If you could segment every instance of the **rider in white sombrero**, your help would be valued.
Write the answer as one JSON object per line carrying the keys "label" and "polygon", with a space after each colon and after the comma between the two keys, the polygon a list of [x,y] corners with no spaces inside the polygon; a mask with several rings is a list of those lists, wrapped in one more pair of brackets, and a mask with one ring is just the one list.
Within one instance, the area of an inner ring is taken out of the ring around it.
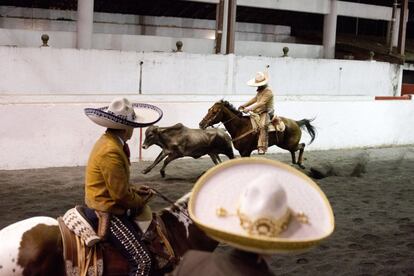
{"label": "rider in white sombrero", "polygon": [[253,87],[257,87],[256,94],[252,99],[240,106],[239,105],[239,110],[247,112],[251,112],[251,115],[256,123],[259,130],[258,144],[257,145],[259,154],[263,154],[267,151],[268,143],[268,125],[273,117],[274,109],[273,103],[274,99],[273,93],[271,89],[268,85],[269,81],[269,75],[267,71],[263,72],[257,72],[254,79],[250,79],[246,84]]}
{"label": "rider in white sombrero", "polygon": [[107,239],[126,256],[130,266],[129,275],[150,275],[152,267],[152,259],[141,238],[142,233],[137,230],[133,221],[137,215],[152,214],[146,203],[152,198],[152,190],[147,186],[142,185],[136,188],[129,183],[130,177],[130,171],[129,148],[126,142],[131,138],[134,128],[149,126],[159,121],[163,114],[160,108],[148,104],[132,103],[124,98],[115,98],[109,106],[98,108],[86,108],[85,113],[94,123],[107,128],[105,133],[95,144],[88,161],[85,176],[85,190],[86,216],[98,230],[99,236],[103,239]]}
{"label": "rider in white sombrero", "polygon": [[[263,158],[241,158],[227,161],[211,169],[200,178],[195,185],[189,203],[189,213],[194,222],[208,235],[214,239],[229,245],[238,251],[256,253],[256,261],[260,259],[259,255],[289,252],[309,249],[331,235],[334,229],[334,215],[328,200],[317,184],[308,177],[297,170],[283,163]],[[212,257],[204,253],[197,255],[198,259],[185,262],[179,266],[181,271],[189,271],[191,263],[202,261],[209,264],[210,268],[218,270],[215,275],[221,275],[223,267],[239,271],[239,267],[244,266],[243,270],[258,271],[254,261],[249,267],[245,264],[250,260],[245,258],[239,263],[240,258],[226,256]],[[262,265],[263,272],[256,275],[273,275]],[[200,276],[205,275],[200,271],[193,270]],[[250,275],[243,272],[234,275]],[[225,259],[231,260],[225,263]],[[174,275],[186,275],[178,273]]]}

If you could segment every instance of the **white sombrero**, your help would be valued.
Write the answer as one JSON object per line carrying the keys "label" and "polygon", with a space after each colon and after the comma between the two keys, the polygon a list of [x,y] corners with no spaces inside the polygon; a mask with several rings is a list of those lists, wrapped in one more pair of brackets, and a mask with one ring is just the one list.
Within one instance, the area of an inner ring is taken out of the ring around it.
{"label": "white sombrero", "polygon": [[247,85],[250,86],[257,87],[262,86],[267,84],[269,80],[269,76],[268,75],[266,71],[266,73],[262,72],[257,72],[255,78],[251,79],[247,82]]}
{"label": "white sombrero", "polygon": [[195,185],[189,203],[189,214],[196,224],[212,238],[243,250],[264,254],[268,254],[298,250],[303,250],[315,245],[332,234],[334,227],[334,218],[332,209],[328,200],[323,192],[315,182],[297,170],[283,163],[263,158],[240,158],[227,161],[211,169],[200,178]]}
{"label": "white sombrero", "polygon": [[142,127],[146,127],[156,123],[162,118],[163,114],[161,109],[153,105],[141,103],[130,103],[130,101],[125,98],[116,98],[107,106],[100,108],[84,108],[85,113],[92,121],[101,126],[116,129],[124,129]]}

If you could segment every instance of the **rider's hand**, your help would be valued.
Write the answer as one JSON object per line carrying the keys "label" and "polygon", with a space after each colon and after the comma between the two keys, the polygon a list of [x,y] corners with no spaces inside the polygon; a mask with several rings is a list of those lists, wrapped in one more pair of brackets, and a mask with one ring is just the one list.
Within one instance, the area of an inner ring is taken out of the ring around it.
{"label": "rider's hand", "polygon": [[149,186],[145,185],[140,185],[139,187],[134,190],[141,196],[145,196],[150,194],[151,192],[152,194],[152,190]]}
{"label": "rider's hand", "polygon": [[150,187],[145,185],[141,185],[136,189],[135,190],[138,195],[142,198],[143,198],[145,202],[147,202],[152,198],[155,193],[154,192]]}
{"label": "rider's hand", "polygon": [[238,107],[239,112],[240,111],[244,111],[245,107],[242,105]]}

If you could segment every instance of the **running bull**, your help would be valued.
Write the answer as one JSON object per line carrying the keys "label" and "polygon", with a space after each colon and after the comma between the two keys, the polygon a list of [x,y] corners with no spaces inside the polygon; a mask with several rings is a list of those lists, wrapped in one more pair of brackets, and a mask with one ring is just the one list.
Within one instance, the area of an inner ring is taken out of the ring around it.
{"label": "running bull", "polygon": [[180,123],[179,123],[169,127],[164,127],[152,126],[148,127],[145,133],[145,140],[142,146],[144,150],[155,144],[162,148],[161,152],[151,165],[142,171],[142,173],[146,174],[154,167],[166,157],[163,165],[160,171],[161,176],[165,177],[165,168],[173,160],[186,156],[192,157],[196,159],[204,155],[208,154],[216,165],[221,161],[219,154],[224,154],[230,159],[234,159],[234,156],[231,137],[222,129],[208,129],[204,130],[200,129],[192,129],[187,127]]}

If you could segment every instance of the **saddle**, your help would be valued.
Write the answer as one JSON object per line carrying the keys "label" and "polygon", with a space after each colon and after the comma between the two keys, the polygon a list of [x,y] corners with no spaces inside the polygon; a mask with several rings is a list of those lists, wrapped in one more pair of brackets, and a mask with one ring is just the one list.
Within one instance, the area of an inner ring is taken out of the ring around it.
{"label": "saddle", "polygon": [[[283,121],[280,116],[275,115],[271,115],[271,119],[267,126],[268,126],[268,132],[273,132],[275,131],[282,132],[284,131],[286,127]],[[250,118],[252,126],[252,127],[256,133],[260,127],[260,115],[254,113],[250,113]]]}
{"label": "saddle", "polygon": [[275,130],[275,131],[282,132],[285,130],[286,126],[281,117],[274,115],[269,125],[269,130],[271,125],[272,126],[273,126]]}
{"label": "saddle", "polygon": [[[77,213],[84,218],[87,216],[82,215],[82,208],[77,207],[69,210],[64,217],[59,217],[58,220],[62,238],[66,275],[98,276],[107,275],[128,275],[129,271],[129,266],[127,261],[117,249],[108,242],[101,240],[95,240],[99,237],[86,231],[79,231],[79,229],[93,229],[91,225],[85,220],[81,219],[75,219],[73,213]],[[160,217],[153,213],[153,218],[146,232],[143,234],[142,239],[152,254],[155,270],[161,272],[167,272],[172,270],[178,261],[170,244],[166,237],[166,229]],[[88,232],[89,239],[85,239],[85,234],[82,238],[83,232]],[[72,214],[70,222],[68,224],[68,213]],[[94,236],[92,244],[91,241],[91,236]]]}

